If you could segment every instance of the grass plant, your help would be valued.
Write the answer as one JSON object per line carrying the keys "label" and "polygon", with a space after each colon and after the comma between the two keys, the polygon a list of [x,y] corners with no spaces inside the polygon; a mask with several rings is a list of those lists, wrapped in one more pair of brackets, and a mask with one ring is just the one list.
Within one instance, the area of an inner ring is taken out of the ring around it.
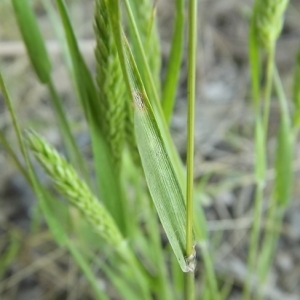
{"label": "grass plant", "polygon": [[[68,114],[51,74],[52,66],[31,2],[24,0],[10,0],[33,69],[40,83],[47,87],[66,154],[66,159],[38,133],[23,131],[3,78],[0,72],[0,89],[8,109],[18,144],[18,149],[13,148],[4,132],[0,129],[0,142],[37,197],[36,211],[41,211],[56,243],[61,247],[66,248],[92,288],[93,299],[109,299],[111,287],[125,300],[145,299],[180,300],[191,300],[195,299],[216,300],[226,299],[231,289],[231,279],[222,286],[222,275],[217,273],[205,215],[194,193],[194,155],[197,37],[198,15],[197,0],[188,0],[188,18],[185,22],[185,4],[183,0],[176,0],[173,36],[165,78],[161,81],[161,57],[156,12],[156,3],[149,0],[123,0],[124,11],[119,0],[95,0],[94,18],[96,77],[89,69],[79,48],[77,39],[64,0],[55,0],[55,6],[46,1],[42,1],[58,36],[72,83],[91,141],[92,169],[87,168],[88,164],[77,143]],[[294,106],[292,112],[278,72],[275,59],[276,42],[282,30],[284,13],[289,0],[258,0],[254,2],[249,31],[249,57],[253,101],[255,158],[253,176],[256,184],[253,209],[253,218],[248,251],[248,275],[244,284],[244,300],[264,298],[264,287],[275,252],[283,217],[292,196],[293,171],[292,162],[299,124],[300,90],[298,81],[300,77],[300,60],[298,55],[293,93]],[[185,23],[188,25],[187,126],[187,153],[186,172],[169,130],[179,78],[184,42]],[[270,162],[268,148],[268,133],[270,109],[273,92],[279,102],[280,117],[275,162]],[[276,175],[267,207],[266,219],[273,229],[261,232],[268,162],[274,165]],[[0,276],[21,248],[12,232],[10,245],[0,260]],[[109,288],[101,287],[98,282],[99,276],[90,265],[99,267],[109,283]],[[36,173],[36,161],[50,178],[50,183],[42,182]],[[195,277],[196,263],[202,260],[204,279],[200,288],[200,279]],[[196,249],[201,258],[196,258]]]}

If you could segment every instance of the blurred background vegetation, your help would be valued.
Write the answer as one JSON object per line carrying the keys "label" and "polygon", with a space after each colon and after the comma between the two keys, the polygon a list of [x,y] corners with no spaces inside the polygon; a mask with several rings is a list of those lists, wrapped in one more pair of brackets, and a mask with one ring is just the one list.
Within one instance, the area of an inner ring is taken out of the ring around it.
{"label": "blurred background vegetation", "polygon": [[[234,283],[229,299],[240,299],[242,286],[246,275],[247,248],[253,203],[254,185],[253,171],[254,151],[252,127],[254,120],[250,91],[248,56],[248,25],[252,4],[251,0],[200,0],[199,5],[199,40],[197,70],[196,141],[196,158],[197,199],[205,208],[214,249],[215,266],[217,274]],[[35,204],[35,196],[0,146],[0,299],[6,300],[49,299],[91,299],[91,292],[88,283],[66,250],[58,248],[46,226],[36,230],[32,222]],[[9,0],[0,0],[0,60],[2,72],[5,76],[21,123],[26,128],[38,128],[48,141],[60,149],[61,143],[52,111],[47,90],[38,83],[24,49]],[[267,293],[272,300],[281,299],[293,300],[300,299],[300,176],[300,146],[297,142],[294,161],[295,181],[292,201],[286,212],[282,228],[274,228],[281,231],[278,248],[267,286]],[[53,77],[67,109],[79,147],[90,158],[91,152],[87,129],[70,84],[53,27],[40,0],[34,0],[34,5],[41,29],[54,64]],[[277,44],[276,60],[287,95],[291,97],[296,54],[300,43],[300,1],[292,0],[288,10],[282,34]],[[93,0],[68,0],[66,2],[83,55],[91,70],[95,70],[93,20]],[[186,124],[186,60],[184,58],[171,129],[174,139],[182,157],[185,158]],[[174,5],[172,0],[157,0],[157,10],[162,50],[162,73],[165,69],[172,32]],[[275,143],[279,120],[279,104],[275,100],[271,105],[268,145],[272,157],[275,151]],[[0,125],[13,144],[16,143],[3,100],[0,94]],[[271,167],[267,173],[269,185],[274,178],[274,171]],[[263,230],[275,230],[263,222]],[[105,277],[100,284],[106,285]]]}

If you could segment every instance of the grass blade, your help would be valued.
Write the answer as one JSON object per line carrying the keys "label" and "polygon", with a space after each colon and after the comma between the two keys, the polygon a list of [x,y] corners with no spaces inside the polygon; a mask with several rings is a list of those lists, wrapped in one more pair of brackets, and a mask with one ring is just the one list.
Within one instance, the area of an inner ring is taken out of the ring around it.
{"label": "grass blade", "polygon": [[68,241],[67,244],[68,249],[76,262],[81,269],[85,276],[89,282],[97,298],[97,300],[109,300],[109,299],[104,292],[99,287],[99,285],[95,276],[92,272],[85,258],[81,253],[74,245],[71,241]]}
{"label": "grass blade", "polygon": [[[144,46],[145,52],[153,80],[158,91],[158,94],[160,91],[160,78],[161,60],[160,43],[158,34],[157,30],[156,13],[156,4],[151,0],[130,0],[133,15],[136,22],[137,27],[141,41]],[[145,69],[143,65],[141,56],[139,54],[139,47],[137,41],[134,37],[134,29],[132,26],[131,22],[129,22],[129,33],[133,36],[132,41],[132,51],[135,58],[137,62],[138,69],[141,74],[142,78],[145,78],[143,72],[145,72]]]}
{"label": "grass blade", "polygon": [[175,23],[170,53],[169,56],[168,64],[163,86],[162,101],[162,106],[167,123],[169,123],[172,115],[175,98],[179,76],[182,58],[184,37],[184,0],[176,0],[176,12],[174,22]]}
{"label": "grass blade", "polygon": [[292,160],[293,156],[294,140],[290,117],[289,113],[287,100],[285,96],[284,92],[279,76],[278,72],[276,70],[275,75],[275,86],[277,87],[277,91],[281,110],[281,117],[277,140],[277,147],[275,168],[276,172],[275,185],[275,196],[277,200],[277,205],[282,207],[286,207],[289,203],[291,198],[293,179],[293,165]]}
{"label": "grass blade", "polygon": [[13,6],[20,30],[24,40],[32,64],[39,79],[43,83],[48,83],[50,79],[51,67],[50,59],[46,50],[46,47],[44,42],[35,17],[28,0],[12,0]]}
{"label": "grass blade", "polygon": [[296,63],[294,76],[293,93],[293,102],[294,106],[293,123],[295,128],[299,129],[300,127],[300,83],[299,85],[300,79],[300,47],[297,54]]}
{"label": "grass blade", "polygon": [[146,179],[152,198],[161,221],[174,252],[183,271],[188,272],[191,266],[187,264],[185,257],[186,235],[185,236],[186,224],[186,210],[185,203],[181,188],[170,160],[166,150],[165,145],[158,126],[148,98],[146,94],[127,42],[125,42],[125,46],[127,61],[127,65],[134,104],[134,111],[135,131],[139,150]]}
{"label": "grass blade", "polygon": [[[129,0],[125,0],[125,4],[128,15],[129,22],[134,30],[134,34],[133,37],[137,43],[140,57],[145,70],[145,78],[143,78],[143,82],[148,96],[150,101],[153,106],[153,110],[164,140],[166,144],[166,149],[174,167],[177,176],[182,189],[183,191],[185,188],[185,176],[183,170],[182,163],[174,144],[170,134],[166,120],[162,109],[160,100],[151,73],[146,57],[145,51],[140,38],[136,23],[134,18]],[[108,3],[111,5],[110,14],[111,23],[113,24],[115,39],[118,49],[120,59],[122,64],[124,65],[123,59],[122,48],[122,37],[120,25],[120,19],[119,2],[116,0],[114,0]],[[129,90],[130,91],[128,82],[126,83]],[[124,73],[125,71],[125,67],[122,67]]]}

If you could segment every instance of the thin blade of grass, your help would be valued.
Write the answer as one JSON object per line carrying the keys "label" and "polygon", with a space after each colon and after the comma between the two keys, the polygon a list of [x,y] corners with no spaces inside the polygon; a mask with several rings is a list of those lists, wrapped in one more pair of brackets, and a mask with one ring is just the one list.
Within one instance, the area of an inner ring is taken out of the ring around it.
{"label": "thin blade of grass", "polygon": [[176,9],[174,23],[174,29],[168,63],[166,74],[164,80],[163,86],[162,101],[162,106],[167,123],[169,123],[172,115],[173,110],[180,71],[181,64],[182,60],[183,47],[184,37],[184,0],[176,0]]}
{"label": "thin blade of grass", "polygon": [[255,11],[253,8],[251,19],[249,33],[249,57],[251,77],[251,85],[252,99],[255,115],[255,126],[254,130],[255,140],[255,164],[254,169],[256,185],[254,208],[254,220],[251,231],[249,249],[247,265],[248,265],[248,273],[245,281],[243,295],[243,299],[246,300],[250,299],[252,277],[255,270],[257,255],[258,241],[261,223],[263,193],[265,176],[266,164],[265,141],[265,135],[263,121],[260,110],[260,74],[260,59],[259,42],[257,37]]}
{"label": "thin blade of grass", "polygon": [[[160,100],[151,73],[146,57],[145,51],[139,35],[138,29],[133,15],[131,6],[129,0],[125,0],[125,4],[128,16],[128,19],[134,31],[133,37],[138,46],[137,51],[141,59],[142,64],[145,70],[145,78],[143,78],[143,82],[148,96],[153,106],[153,110],[162,135],[165,142],[167,151],[172,163],[182,189],[185,190],[185,175],[183,171],[182,162],[179,156],[170,134],[166,120],[162,109]],[[109,6],[111,6],[110,12],[111,16],[111,23],[113,24],[115,39],[118,47],[119,55],[122,64],[122,37],[120,25],[120,11],[119,4],[118,0],[108,1]]]}
{"label": "thin blade of grass", "polygon": [[292,164],[294,141],[293,143],[294,138],[291,123],[291,119],[289,114],[288,105],[279,75],[276,69],[274,79],[275,77],[275,85],[277,89],[279,100],[281,112],[281,118],[280,125],[278,133],[277,142],[277,148],[275,168],[276,172],[275,183],[275,196],[277,200],[277,205],[285,207],[289,204],[291,198],[293,179],[293,168]]}
{"label": "thin blade of grass", "polygon": [[280,125],[278,130],[277,143],[275,166],[275,184],[270,206],[268,211],[266,223],[271,225],[271,230],[265,235],[259,257],[258,268],[259,282],[261,283],[261,287],[259,291],[259,298],[263,297],[264,282],[265,283],[275,254],[277,242],[280,234],[280,230],[285,210],[287,206],[290,202],[293,179],[292,161],[294,144],[294,139],[291,118],[289,112],[287,100],[277,69],[275,67],[274,81],[279,101],[281,113]]}
{"label": "thin blade of grass", "polygon": [[259,87],[260,79],[260,59],[258,42],[257,37],[256,28],[254,22],[254,18],[252,17],[250,25],[249,36],[249,58],[251,77],[252,99],[255,111],[258,111],[260,103],[260,85]]}
{"label": "thin blade of grass", "polygon": [[104,291],[99,288],[99,284],[97,281],[97,279],[91,270],[91,269],[88,263],[85,258],[81,253],[71,241],[67,241],[67,247],[69,251],[72,255],[77,264],[80,268],[89,282],[92,288],[97,299],[102,300],[109,300]]}
{"label": "thin blade of grass", "polygon": [[[160,79],[161,59],[160,42],[157,30],[156,13],[156,3],[151,0],[130,0],[133,15],[136,22],[139,35],[144,46],[145,52],[151,73],[156,87],[159,94],[161,89]],[[135,58],[137,62],[137,65],[141,74],[142,78],[145,78],[144,74],[145,70],[139,51],[137,41],[133,36],[132,43],[132,51]],[[129,32],[132,37],[134,34],[134,30],[131,23],[129,21]]]}
{"label": "thin blade of grass", "polygon": [[[30,182],[30,179],[28,174],[26,170],[21,163],[17,156],[15,152],[11,147],[10,144],[3,133],[0,130],[0,142],[3,146],[4,148],[7,152],[17,168],[27,181],[28,182]],[[1,82],[0,84],[1,86]]]}
{"label": "thin blade of grass", "polygon": [[50,79],[51,68],[51,63],[40,31],[37,24],[35,16],[31,7],[28,0],[12,0],[12,2],[15,13],[19,26],[22,35],[31,61],[37,75],[39,79],[42,83],[48,83]]}
{"label": "thin blade of grass", "polygon": [[66,64],[69,74],[69,75],[72,79],[73,86],[76,90],[76,84],[74,84],[74,80],[75,81],[73,68],[72,61],[70,56],[68,47],[64,37],[64,32],[62,27],[59,21],[59,18],[56,11],[54,7],[55,4],[50,1],[46,0],[41,0],[42,3],[46,11],[50,21],[51,25],[52,26],[57,37],[62,50],[62,54]]}
{"label": "thin blade of grass", "polygon": [[99,268],[104,271],[106,275],[122,298],[130,300],[139,299],[151,300],[152,299],[149,292],[146,292],[147,288],[145,289],[138,287],[137,283],[141,285],[148,284],[142,277],[136,278],[136,275],[133,275],[131,266],[124,262],[116,257],[109,254],[107,256],[107,262],[94,255],[89,249],[85,248],[84,251],[87,256],[90,257]]}
{"label": "thin blade of grass", "polygon": [[293,102],[294,106],[293,121],[294,127],[298,129],[300,128],[300,47],[297,54],[295,70],[294,74],[293,93]]}
{"label": "thin blade of grass", "polygon": [[131,53],[127,42],[125,40],[126,60],[134,105],[134,112],[135,130],[139,152],[141,157],[142,163],[150,193],[161,221],[174,252],[183,271],[189,271],[190,267],[185,260],[185,253],[186,237],[185,233],[186,227],[186,210],[184,198],[181,188],[170,160],[167,151],[148,98],[145,91]]}
{"label": "thin blade of grass", "polygon": [[20,235],[17,231],[13,230],[10,230],[12,231],[8,233],[9,237],[7,238],[9,242],[9,244],[5,251],[1,253],[0,262],[0,278],[2,278],[2,276],[11,263],[16,260],[16,258],[21,248],[21,242]]}

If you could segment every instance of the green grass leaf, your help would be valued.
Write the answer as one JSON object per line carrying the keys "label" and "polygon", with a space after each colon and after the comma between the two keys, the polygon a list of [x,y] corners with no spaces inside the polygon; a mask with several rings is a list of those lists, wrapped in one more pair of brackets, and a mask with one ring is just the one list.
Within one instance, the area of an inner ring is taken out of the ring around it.
{"label": "green grass leaf", "polygon": [[174,252],[183,271],[188,271],[189,267],[185,259],[186,233],[186,210],[184,198],[182,191],[166,149],[161,133],[156,121],[151,105],[144,88],[128,44],[125,42],[127,65],[134,104],[134,123],[137,143],[147,183],[154,203],[162,224],[164,228]]}
{"label": "green grass leaf", "polygon": [[297,129],[300,128],[300,47],[297,54],[296,63],[294,74],[293,93],[293,100],[294,108],[293,121],[294,125]]}
{"label": "green grass leaf", "polygon": [[29,0],[12,0],[12,2],[15,13],[22,36],[26,45],[27,51],[32,64],[39,79],[43,83],[49,82],[51,70],[51,65],[50,60],[48,54],[46,50],[45,44],[38,26],[35,16],[31,7]]}
{"label": "green grass leaf", "polygon": [[97,279],[91,270],[90,266],[85,258],[73,243],[74,242],[68,241],[67,244],[68,249],[72,255],[77,264],[80,268],[89,282],[97,298],[97,300],[109,300],[104,291],[101,290],[97,281]]}
{"label": "green grass leaf", "polygon": [[[137,45],[136,51],[141,60],[141,62],[145,76],[145,78],[142,77],[143,83],[154,112],[157,122],[166,145],[166,149],[174,167],[175,172],[179,180],[182,189],[184,190],[186,183],[182,163],[175,146],[170,133],[168,127],[157,91],[146,56],[144,48],[138,30],[136,22],[134,18],[129,0],[125,0],[125,4],[128,16],[128,20],[134,31],[132,37]],[[118,1],[114,0],[109,2],[111,22],[114,30],[115,40],[116,41],[123,70],[125,72],[124,62],[122,62],[123,58],[122,49],[122,37],[120,23],[120,14]],[[126,87],[130,90],[128,81]]]}
{"label": "green grass leaf", "polygon": [[174,23],[174,29],[168,63],[166,74],[164,80],[162,98],[162,106],[166,120],[169,123],[172,115],[173,109],[180,71],[181,66],[183,49],[184,37],[184,0],[176,0],[176,9]]}

